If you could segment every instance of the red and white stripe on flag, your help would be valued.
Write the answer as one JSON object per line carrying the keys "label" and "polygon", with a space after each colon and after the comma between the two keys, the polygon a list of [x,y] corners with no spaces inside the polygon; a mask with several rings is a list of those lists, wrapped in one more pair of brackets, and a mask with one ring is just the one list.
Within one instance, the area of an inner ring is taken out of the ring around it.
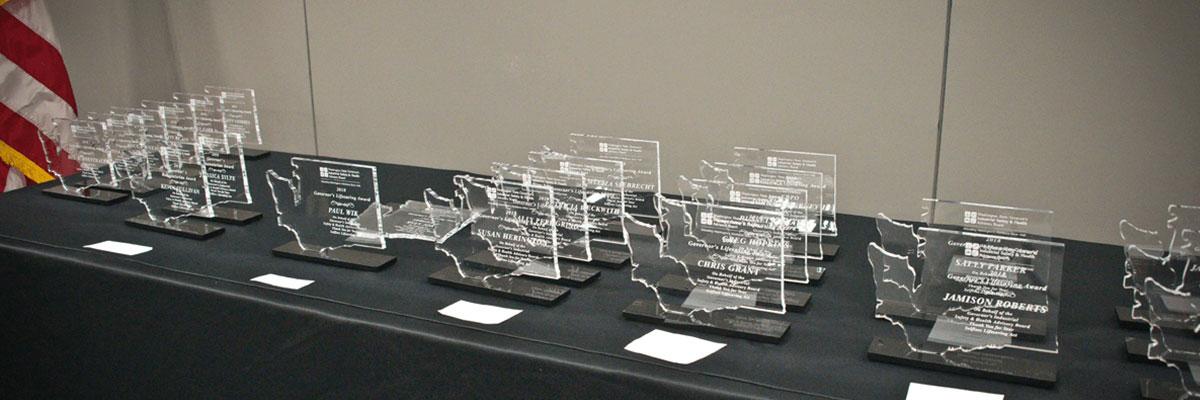
{"label": "red and white stripe on flag", "polygon": [[[4,191],[23,186],[27,180],[38,183],[55,179],[48,170],[48,164],[39,135],[51,131],[53,119],[77,116],[76,104],[72,88],[46,8],[41,0],[0,0],[0,165],[0,182]],[[77,171],[77,164],[64,158],[66,153],[60,153],[63,157],[53,160],[56,172],[66,175]]]}

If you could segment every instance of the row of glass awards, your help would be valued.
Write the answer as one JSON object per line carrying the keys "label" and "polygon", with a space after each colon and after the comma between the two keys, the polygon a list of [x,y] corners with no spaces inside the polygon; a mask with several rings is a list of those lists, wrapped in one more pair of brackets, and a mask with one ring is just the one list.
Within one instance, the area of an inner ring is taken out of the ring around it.
{"label": "row of glass awards", "polygon": [[1179,379],[1167,380],[1145,378],[1140,381],[1140,387],[1143,397],[1151,399],[1179,399],[1200,398],[1200,286],[1197,272],[1200,268],[1200,206],[1188,205],[1170,205],[1163,223],[1138,226],[1127,220],[1120,222],[1119,231],[1124,243],[1125,256],[1123,286],[1132,294],[1133,306],[1116,308],[1117,316],[1124,327],[1144,333],[1126,337],[1125,347],[1131,360],[1164,365],[1177,373]]}
{"label": "row of glass awards", "polygon": [[[775,316],[806,307],[811,294],[798,288],[823,278],[821,262],[837,255],[836,159],[834,155],[734,147],[729,161],[701,161],[697,176],[675,178],[677,196],[662,193],[659,142],[573,133],[565,152],[546,147],[527,153],[521,162],[493,162],[490,176],[456,175],[450,194],[426,189],[421,199],[386,204],[381,197],[376,166],[293,156],[290,172],[265,171],[279,223],[296,239],[272,250],[274,255],[357,269],[380,270],[396,260],[384,252],[389,238],[429,241],[454,264],[427,277],[433,283],[544,305],[557,304],[575,287],[584,287],[606,269],[631,264],[630,279],[646,289],[647,298],[635,301],[622,312],[629,319],[768,342],[781,342],[791,324]],[[898,327],[899,336],[877,337],[867,350],[872,359],[1047,386],[1056,380],[1057,327],[1063,245],[1050,241],[1051,211],[927,199],[923,223],[910,225],[878,217],[879,240],[867,249],[876,286],[876,316]],[[133,195],[147,211],[126,221],[131,225],[196,238],[210,237],[223,229],[202,219],[247,223],[258,214],[229,206],[251,203],[243,142],[261,143],[252,90],[206,88],[205,94],[177,94],[171,102],[144,101],[141,108],[119,109],[81,119],[57,121],[46,146],[51,172],[59,170],[58,148],[66,149],[83,173],[45,192],[58,196],[99,203]]]}
{"label": "row of glass awards", "polygon": [[[247,177],[245,143],[262,144],[254,90],[208,86],[203,93],[175,93],[170,101],[143,101],[139,107],[114,107],[105,113],[90,113],[82,118],[53,120],[53,129],[41,138],[49,172],[58,178],[59,184],[44,190],[48,195],[93,203],[112,204],[132,196],[144,206],[145,213],[126,219],[128,225],[199,239],[215,236],[224,229],[203,220],[240,224],[248,223],[260,217],[260,213],[232,207],[238,204],[252,204],[252,198]],[[254,157],[266,156],[266,151],[250,151]],[[79,174],[68,176],[67,172],[79,169]]]}
{"label": "row of glass awards", "polygon": [[623,313],[628,318],[776,342],[787,332],[788,322],[762,316],[804,308],[810,295],[790,288],[788,284],[807,284],[820,278],[823,269],[809,263],[831,257],[838,250],[832,239],[837,235],[835,196],[836,157],[832,155],[735,147],[731,162],[702,162],[698,178],[678,177],[679,196],[665,196],[661,190],[659,142],[572,133],[568,149],[561,151],[548,147],[528,152],[520,162],[494,162],[489,177],[466,174],[453,177],[453,192],[444,194],[426,188],[422,199],[390,204],[380,198],[378,171],[370,165],[295,157],[288,172],[267,171],[280,223],[297,239],[273,250],[278,255],[367,270],[383,268],[394,258],[364,249],[385,250],[389,238],[429,241],[454,264],[427,277],[433,283],[544,305],[559,303],[574,287],[583,287],[600,275],[600,269],[632,264],[631,280],[649,289],[650,299],[632,303]]}

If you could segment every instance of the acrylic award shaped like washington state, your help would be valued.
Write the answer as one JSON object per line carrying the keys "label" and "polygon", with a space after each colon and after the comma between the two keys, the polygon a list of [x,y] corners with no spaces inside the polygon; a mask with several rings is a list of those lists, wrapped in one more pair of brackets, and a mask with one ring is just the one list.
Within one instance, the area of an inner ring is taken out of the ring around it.
{"label": "acrylic award shaped like washington state", "polygon": [[1051,386],[1057,381],[1058,325],[1064,245],[1050,241],[1051,211],[927,199],[923,226],[916,227],[880,216],[877,220],[880,240],[868,245],[868,256],[876,287],[876,316],[896,327],[890,335],[876,336],[868,348],[869,359],[1038,386]]}
{"label": "acrylic award shaped like washington state", "polygon": [[1165,227],[1153,230],[1140,228],[1127,221],[1121,221],[1120,232],[1125,244],[1126,257],[1123,284],[1133,295],[1133,305],[1118,314],[1143,333],[1126,338],[1126,348],[1131,359],[1148,361],[1169,367],[1178,379],[1157,379],[1143,377],[1140,382],[1142,397],[1152,399],[1185,399],[1200,398],[1200,278],[1195,277],[1195,271],[1200,265],[1200,206],[1172,205],[1168,209]]}
{"label": "acrylic award shaped like washington state", "polygon": [[394,256],[361,250],[366,249],[385,250],[386,244],[383,227],[383,209],[381,205],[376,166],[299,157],[293,157],[290,162],[292,169],[281,174],[269,169],[266,174],[273,197],[278,224],[292,234],[295,240],[272,249],[273,255],[347,268],[375,271],[381,270],[396,261]]}
{"label": "acrylic award shaped like washington state", "polygon": [[645,220],[657,220],[657,211],[654,207],[655,196],[661,193],[660,145],[658,141],[639,139],[621,138],[588,134],[572,133],[570,137],[570,153],[576,156],[621,162],[624,174],[625,204],[626,213],[641,217]]}
{"label": "acrylic award shaped like washington state", "polygon": [[[623,196],[608,189],[621,186],[621,165],[603,160],[584,160],[583,164],[572,166],[557,162],[553,156],[548,160],[539,156],[539,162],[533,166],[502,163],[493,163],[493,173],[501,179],[515,180],[549,186],[555,190],[555,206],[559,214],[559,257],[570,260],[567,274],[573,276],[573,269],[580,263],[611,269],[619,269],[629,260],[624,246],[614,246],[611,241],[597,240],[605,237],[607,231],[602,227],[620,223],[621,204],[615,204]],[[557,160],[569,160],[575,157],[567,156]]]}
{"label": "acrylic award shaped like washington state", "polygon": [[485,178],[466,175],[454,176],[456,196],[471,216],[470,226],[435,244],[435,248],[450,258],[456,265],[434,272],[427,278],[432,283],[539,305],[553,305],[560,301],[571,291],[567,288],[541,281],[560,282],[563,276],[559,261],[559,239],[557,217],[561,210],[556,210],[553,187],[522,181],[511,181],[496,177]]}
{"label": "acrylic award shaped like washington state", "polygon": [[[117,183],[112,172],[113,159],[106,127],[103,121],[72,119],[54,119],[52,123],[52,129],[39,137],[46,160],[47,170],[58,180],[57,184],[43,190],[45,194],[55,197],[97,204],[110,205],[128,198],[127,194],[116,191],[102,190],[99,186],[115,187]],[[75,170],[79,171],[78,177],[70,176]],[[82,184],[73,184],[73,182],[85,182]]]}
{"label": "acrylic award shaped like washington state", "polygon": [[[808,189],[751,184],[737,183],[726,180],[713,180],[680,176],[677,180],[679,193],[685,198],[697,201],[703,201],[749,208],[760,208],[783,211],[786,218],[785,235],[790,247],[785,255],[785,282],[805,284],[818,282],[823,276],[825,268],[809,264],[821,258],[809,249],[818,245],[820,236],[811,229],[816,223],[809,215],[818,215],[817,206],[809,204],[810,195]],[[797,297],[807,298],[807,294],[797,292]],[[803,307],[797,305],[793,305],[797,311]]]}
{"label": "acrylic award shaped like washington state", "polygon": [[201,213],[192,213],[192,218],[201,218],[231,224],[244,225],[257,220],[263,215],[259,212],[238,208],[238,205],[248,205],[253,203],[244,154],[242,134],[225,131],[224,114],[219,104],[220,98],[216,96],[196,94],[177,93],[173,96],[176,101],[191,105],[195,133],[203,144],[201,148],[204,159],[204,169],[210,189],[213,205]]}
{"label": "acrylic award shaped like washington state", "polygon": [[270,154],[269,150],[261,149],[264,143],[259,122],[259,114],[254,90],[246,88],[234,88],[214,86],[205,86],[203,93],[218,96],[223,117],[223,131],[241,135],[243,144],[252,147],[243,149],[243,156],[250,160],[259,159]]}
{"label": "acrylic award shaped like washington state", "polygon": [[748,208],[711,202],[671,199],[658,194],[656,201],[661,218],[653,224],[629,214],[624,217],[631,256],[633,281],[647,288],[654,299],[638,299],[624,309],[623,316],[628,319],[773,343],[782,341],[791,324],[772,315],[784,314],[796,300],[788,298],[784,283],[786,217],[782,211],[763,208]]}
{"label": "acrylic award shaped like washington state", "polygon": [[586,196],[589,213],[590,235],[594,242],[593,251],[603,248],[602,243],[617,245],[623,250],[625,242],[621,220],[628,203],[626,199],[624,163],[620,161],[609,160],[579,156],[545,149],[528,153],[528,158],[532,166],[547,170],[584,175]]}
{"label": "acrylic award shaped like washington state", "polygon": [[831,241],[836,232],[827,228],[835,225],[828,222],[830,206],[825,203],[831,199],[826,194],[828,180],[822,172],[733,163],[701,161],[701,176],[707,179],[729,182],[805,190],[811,194],[808,213],[810,220],[806,228],[813,240],[804,248],[810,257],[820,260],[828,259],[835,256],[840,247]]}
{"label": "acrylic award shaped like washington state", "polygon": [[143,109],[131,110],[123,116],[126,129],[118,131],[136,145],[142,173],[133,175],[130,181],[133,196],[143,207],[146,212],[126,219],[128,225],[153,231],[195,239],[207,239],[225,231],[222,227],[200,221],[189,220],[188,215],[205,213],[213,204],[202,155],[202,139],[196,135],[191,120],[191,109],[185,104],[166,102],[143,102]]}

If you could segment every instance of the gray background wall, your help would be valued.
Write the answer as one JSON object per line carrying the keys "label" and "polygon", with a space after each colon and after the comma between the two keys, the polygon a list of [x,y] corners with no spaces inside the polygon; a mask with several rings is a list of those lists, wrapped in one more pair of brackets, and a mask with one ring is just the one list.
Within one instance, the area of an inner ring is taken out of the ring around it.
{"label": "gray background wall", "polygon": [[1121,217],[1159,223],[1169,202],[1200,203],[1200,172],[1194,163],[1200,144],[1200,2],[1073,1],[955,1],[950,16],[944,114],[940,112],[948,5],[946,1],[790,2],[605,1],[435,2],[287,0],[254,1],[48,1],[82,110],[96,110],[214,83],[257,88],[269,147],[287,151],[484,172],[490,160],[519,160],[525,151],[545,144],[563,146],[570,131],[658,139],[663,143],[664,178],[693,173],[700,159],[724,159],[735,144],[839,154],[839,208],[845,213],[915,218],[920,198],[931,196],[1053,209],[1061,237],[1116,243],[1115,225]]}

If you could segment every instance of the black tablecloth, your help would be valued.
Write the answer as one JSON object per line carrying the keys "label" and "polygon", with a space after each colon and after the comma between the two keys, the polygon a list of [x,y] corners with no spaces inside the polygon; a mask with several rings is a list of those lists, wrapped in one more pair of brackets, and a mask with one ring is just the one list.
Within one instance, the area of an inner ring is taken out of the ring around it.
{"label": "black tablecloth", "polygon": [[[676,331],[729,344],[714,355],[684,367],[623,351],[627,343],[658,327],[622,319],[621,309],[650,292],[629,280],[629,270],[604,271],[598,282],[575,291],[556,307],[539,307],[432,285],[424,278],[451,262],[424,241],[389,240],[387,252],[399,257],[397,265],[378,273],[348,270],[274,257],[269,249],[292,239],[275,221],[263,170],[288,168],[289,154],[277,152],[250,165],[255,209],[267,215],[249,226],[227,226],[225,234],[200,242],[124,226],[123,220],[140,212],[135,200],[106,207],[47,197],[36,186],[0,196],[0,367],[0,388],[7,398],[327,397],[620,398],[816,398],[903,399],[910,381],[1007,394],[1010,399],[1055,398],[1136,398],[1138,377],[1172,377],[1164,367],[1129,363],[1123,356],[1123,336],[1144,333],[1119,329],[1112,307],[1129,302],[1120,285],[1122,254],[1118,247],[1070,241],[1066,244],[1059,383],[1048,390],[868,361],[865,349],[875,334],[896,334],[887,323],[872,317],[873,286],[864,246],[876,236],[871,218],[840,215],[842,248],[820,285],[810,288],[814,295],[809,311],[785,316],[794,325],[782,345],[766,344],[703,334]],[[447,194],[455,171],[380,164],[381,186],[386,203],[418,198],[426,186]],[[477,325],[444,317],[436,311],[460,299],[525,310],[497,327]],[[107,239],[151,246],[154,251],[130,257],[81,248]],[[251,278],[270,273],[317,281],[301,290],[293,291],[252,283]]]}

